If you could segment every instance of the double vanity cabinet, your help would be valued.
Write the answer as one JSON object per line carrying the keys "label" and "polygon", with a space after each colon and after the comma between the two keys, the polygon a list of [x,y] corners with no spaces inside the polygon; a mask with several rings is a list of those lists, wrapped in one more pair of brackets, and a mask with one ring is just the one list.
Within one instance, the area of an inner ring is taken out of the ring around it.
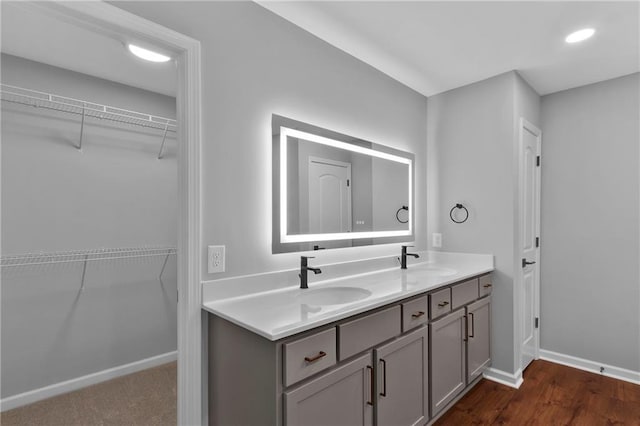
{"label": "double vanity cabinet", "polygon": [[441,287],[300,333],[273,341],[213,314],[209,314],[209,420],[211,425],[381,425],[424,425],[440,413],[465,390],[476,383],[490,363],[490,310],[491,276],[486,274]]}

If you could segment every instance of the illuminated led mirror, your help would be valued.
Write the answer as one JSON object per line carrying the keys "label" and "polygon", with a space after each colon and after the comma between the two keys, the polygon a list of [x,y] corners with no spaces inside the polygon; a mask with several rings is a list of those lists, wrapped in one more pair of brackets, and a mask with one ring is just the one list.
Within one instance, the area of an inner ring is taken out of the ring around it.
{"label": "illuminated led mirror", "polygon": [[274,115],[272,121],[273,149],[273,253],[302,251],[413,241],[413,154],[394,149],[279,116]]}

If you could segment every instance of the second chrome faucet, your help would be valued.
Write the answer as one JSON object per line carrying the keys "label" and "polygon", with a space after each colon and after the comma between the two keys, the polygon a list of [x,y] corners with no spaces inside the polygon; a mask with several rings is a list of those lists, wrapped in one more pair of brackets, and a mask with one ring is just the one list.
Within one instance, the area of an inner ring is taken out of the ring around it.
{"label": "second chrome faucet", "polygon": [[308,259],[315,258],[310,256],[301,256],[300,269],[300,275],[299,273],[300,281],[300,289],[308,289],[308,283],[307,272],[310,271],[314,272],[315,275],[321,273],[321,269],[308,266]]}

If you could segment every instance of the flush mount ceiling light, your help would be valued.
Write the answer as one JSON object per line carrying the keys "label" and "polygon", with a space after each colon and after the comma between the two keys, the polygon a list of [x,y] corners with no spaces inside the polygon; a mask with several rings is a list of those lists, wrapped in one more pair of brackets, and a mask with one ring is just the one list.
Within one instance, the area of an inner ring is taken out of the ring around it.
{"label": "flush mount ceiling light", "polygon": [[160,63],[170,61],[171,59],[170,57],[138,46],[132,44],[128,44],[127,47],[130,52],[136,56],[147,61],[156,62]]}
{"label": "flush mount ceiling light", "polygon": [[589,38],[596,32],[593,28],[586,28],[574,32],[568,35],[564,40],[568,43],[575,43],[580,42]]}

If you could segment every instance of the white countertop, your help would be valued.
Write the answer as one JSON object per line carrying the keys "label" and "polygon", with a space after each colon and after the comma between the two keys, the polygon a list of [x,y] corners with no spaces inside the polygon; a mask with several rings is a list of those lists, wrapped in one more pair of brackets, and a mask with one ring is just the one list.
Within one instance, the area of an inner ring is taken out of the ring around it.
{"label": "white countertop", "polygon": [[[493,256],[489,255],[446,254],[441,253],[430,257],[429,262],[413,263],[406,270],[402,270],[398,267],[357,274],[315,282],[310,282],[307,290],[300,289],[298,285],[216,300],[204,300],[203,309],[273,341],[379,307],[452,283],[485,273],[493,271]],[[367,297],[350,303],[326,305],[314,304],[310,291],[332,287],[346,287],[362,289],[372,293]]]}

